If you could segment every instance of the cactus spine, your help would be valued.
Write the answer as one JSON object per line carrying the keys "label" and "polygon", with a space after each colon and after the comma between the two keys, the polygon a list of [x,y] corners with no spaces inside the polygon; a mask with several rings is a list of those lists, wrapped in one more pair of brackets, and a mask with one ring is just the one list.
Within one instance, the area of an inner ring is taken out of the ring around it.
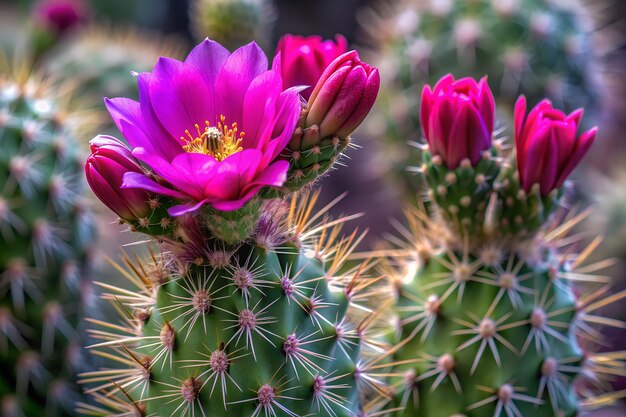
{"label": "cactus spine", "polygon": [[[618,398],[619,394],[606,391],[606,381],[624,372],[623,353],[596,353],[603,340],[598,326],[624,326],[621,322],[602,316],[601,309],[613,302],[625,298],[626,293],[610,294],[608,280],[601,272],[608,262],[586,262],[601,240],[594,239],[584,247],[579,237],[569,233],[589,213],[571,214],[556,209],[565,202],[561,191],[555,190],[542,198],[537,184],[528,192],[522,191],[515,166],[515,156],[504,154],[499,142],[493,148],[488,161],[496,167],[497,175],[484,176],[485,159],[474,167],[467,161],[454,170],[448,169],[426,150],[423,170],[432,198],[429,214],[422,208],[413,208],[407,211],[408,226],[401,231],[408,241],[398,251],[398,265],[391,269],[387,294],[394,302],[392,317],[386,317],[396,326],[387,335],[395,344],[377,361],[389,364],[390,415],[420,417],[576,416],[582,409],[600,406]],[[471,177],[471,183],[482,185],[480,194],[466,185]]]}
{"label": "cactus spine", "polygon": [[74,403],[79,397],[79,390],[74,381],[74,372],[85,364],[81,350],[85,343],[78,329],[78,317],[83,312],[78,298],[88,290],[90,244],[94,237],[94,227],[90,212],[82,196],[85,189],[80,158],[76,151],[75,140],[63,113],[63,107],[50,96],[59,92],[55,89],[42,86],[34,75],[16,70],[14,75],[3,72],[0,82],[0,185],[0,313],[0,413],[4,416],[65,416],[74,414]]}
{"label": "cactus spine", "polygon": [[113,369],[85,374],[85,382],[97,383],[93,390],[103,407],[83,406],[91,415],[106,415],[113,399],[131,398],[136,415],[167,415],[256,416],[265,415],[298,416],[313,414],[323,416],[351,416],[359,409],[358,379],[359,331],[345,314],[359,286],[359,270],[340,271],[345,259],[360,239],[355,233],[335,243],[341,227],[326,219],[324,211],[314,213],[315,194],[310,200],[293,198],[291,206],[274,202],[266,203],[251,239],[231,247],[216,239],[205,240],[210,233],[194,216],[176,220],[176,241],[170,241],[147,263],[128,262],[127,276],[137,288],[116,288],[103,283],[105,297],[119,304],[125,323],[120,326],[101,323],[107,331],[95,330],[93,335],[103,340],[94,347],[102,354],[110,347],[120,363],[130,369]]}

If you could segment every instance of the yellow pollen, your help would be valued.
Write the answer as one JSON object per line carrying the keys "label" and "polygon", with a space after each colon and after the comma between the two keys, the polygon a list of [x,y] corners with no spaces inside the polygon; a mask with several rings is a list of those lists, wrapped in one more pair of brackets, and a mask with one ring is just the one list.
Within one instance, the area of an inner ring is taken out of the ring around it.
{"label": "yellow pollen", "polygon": [[245,135],[245,132],[238,132],[237,122],[233,123],[229,126],[225,123],[225,116],[221,115],[217,126],[210,126],[209,121],[205,121],[205,126],[202,130],[199,125],[195,124],[197,133],[195,136],[187,130],[185,131],[186,137],[181,135],[181,139],[184,143],[183,148],[186,152],[193,153],[200,153],[213,156],[216,160],[221,161],[225,159],[229,156],[242,150],[241,143]]}

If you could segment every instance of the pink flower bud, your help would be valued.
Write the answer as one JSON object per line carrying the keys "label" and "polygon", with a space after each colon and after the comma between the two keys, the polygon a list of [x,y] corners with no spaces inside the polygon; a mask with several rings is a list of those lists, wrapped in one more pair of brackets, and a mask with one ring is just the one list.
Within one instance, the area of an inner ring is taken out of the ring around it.
{"label": "pink flower bud", "polygon": [[326,69],[317,83],[309,99],[309,111],[306,121],[306,126],[319,125],[321,137],[336,136],[345,137],[355,130],[365,118],[371,109],[376,99],[380,84],[380,78],[378,69],[361,61],[356,51],[350,51],[335,59]]}
{"label": "pink flower bud", "polygon": [[458,167],[462,160],[468,158],[474,166],[479,162],[484,151],[491,148],[495,108],[493,95],[486,82],[486,77],[477,82],[470,78],[463,78],[455,81],[453,76],[448,74],[437,82],[433,90],[428,85],[424,86],[422,93],[421,112],[421,126],[423,134],[429,144],[431,155],[439,155],[450,170]]}
{"label": "pink flower bud", "polygon": [[583,115],[583,109],[578,109],[568,115],[559,110],[553,108],[551,102],[545,98],[526,115],[527,106],[525,97],[521,96],[517,101],[514,114],[515,139],[519,177],[523,189],[528,193],[534,184],[539,184],[541,196],[544,196],[561,186],[586,153],[594,141],[597,131],[596,126],[578,136],[578,127]]}
{"label": "pink flower bud", "polygon": [[82,0],[44,0],[35,6],[33,10],[34,20],[40,25],[47,29],[52,30],[59,34],[63,34],[69,30],[74,28],[78,25],[84,23],[88,20],[89,11],[87,3]]}
{"label": "pink flower bud", "polygon": [[98,198],[115,213],[125,220],[132,220],[143,217],[148,213],[149,209],[148,201],[151,197],[149,193],[143,189],[129,188],[121,188],[124,174],[128,172],[144,172],[139,163],[128,148],[124,144],[112,137],[106,136],[97,136],[90,143],[92,153],[88,158],[85,165],[85,172],[88,183]]}
{"label": "pink flower bud", "polygon": [[307,86],[307,88],[300,93],[304,98],[308,100],[314,87],[325,69],[336,58],[347,51],[347,40],[341,35],[337,35],[334,40],[325,40],[324,42],[320,36],[315,36],[305,37],[293,35],[285,35],[279,41],[276,53],[281,55],[281,69],[284,89],[296,86]]}

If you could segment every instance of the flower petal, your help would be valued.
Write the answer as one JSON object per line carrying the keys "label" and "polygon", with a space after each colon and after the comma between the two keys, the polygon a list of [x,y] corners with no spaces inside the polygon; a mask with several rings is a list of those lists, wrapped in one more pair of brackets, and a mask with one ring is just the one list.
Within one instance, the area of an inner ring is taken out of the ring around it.
{"label": "flower petal", "polygon": [[253,42],[236,50],[227,59],[217,79],[215,95],[218,111],[223,114],[230,120],[240,122],[242,121],[244,96],[253,80],[268,69],[268,62],[266,57],[262,50],[256,43]]}
{"label": "flower petal", "polygon": [[287,179],[287,175],[289,167],[289,162],[282,160],[275,162],[262,172],[263,173],[259,176],[251,183],[244,188],[244,192],[248,192],[251,187],[256,185],[269,186],[282,186]]}
{"label": "flower petal", "polygon": [[545,195],[554,188],[554,184],[556,180],[556,163],[557,159],[556,150],[556,139],[550,126],[548,124],[528,142],[525,150],[527,161],[520,179],[524,190],[528,192],[536,182],[540,185],[541,194]]}
{"label": "flower petal", "polygon": [[231,54],[227,49],[218,43],[207,38],[198,45],[194,47],[185,60],[185,64],[200,74],[204,79],[209,88],[213,88],[224,65]]}
{"label": "flower petal", "polygon": [[430,117],[433,105],[433,93],[429,85],[425,84],[422,90],[422,96],[420,108],[420,116],[422,132],[425,138],[429,138]]}
{"label": "flower petal", "polygon": [[142,73],[137,76],[138,82],[141,113],[147,130],[147,135],[150,139],[149,143],[140,146],[160,155],[166,159],[170,159],[175,155],[182,152],[182,148],[180,138],[172,136],[165,128],[155,113],[150,98],[150,81],[152,77],[152,73]]}
{"label": "flower petal", "polygon": [[595,140],[598,129],[599,128],[595,127],[583,133],[578,139],[576,143],[575,148],[567,164],[561,172],[556,182],[556,187],[562,186],[565,181],[587,152]]}
{"label": "flower petal", "polygon": [[216,201],[211,204],[215,209],[226,211],[232,211],[241,208],[245,203],[251,199],[265,186],[282,186],[287,178],[287,172],[290,164],[286,161],[277,161],[265,170],[259,178],[253,182],[247,185],[242,196],[236,200],[224,201]]}
{"label": "flower petal", "polygon": [[266,166],[277,158],[287,145],[293,133],[299,118],[301,106],[301,100],[296,88],[285,90],[278,99],[275,122],[271,133],[272,139],[267,145],[264,151],[263,164]]}
{"label": "flower petal", "polygon": [[193,212],[197,210],[202,206],[208,203],[210,199],[205,199],[198,202],[191,202],[186,204],[178,205],[168,208],[168,214],[173,217],[177,217],[189,213]]}
{"label": "flower petal", "polygon": [[150,146],[150,141],[148,138],[145,125],[141,114],[139,102],[128,98],[112,98],[114,99],[104,98],[105,105],[111,116],[114,122],[131,147],[146,146]]}
{"label": "flower petal", "polygon": [[[275,119],[277,100],[282,91],[282,83],[280,74],[274,71],[267,71],[254,79],[245,95],[244,102],[244,107],[246,110],[243,115],[243,129],[245,136],[243,142],[243,148],[249,148],[264,149],[269,139],[269,135]],[[267,132],[269,126],[269,132]]]}
{"label": "flower petal", "polygon": [[195,125],[205,126],[203,121],[207,120],[214,125],[216,121],[212,106],[206,98],[209,92],[203,78],[191,67],[173,59],[160,58],[155,67],[151,77],[149,87],[151,104],[160,121],[173,138],[185,137],[187,130],[195,137],[196,130]]}
{"label": "flower petal", "polygon": [[136,157],[144,162],[148,165],[161,177],[166,181],[186,194],[191,198],[197,201],[203,199],[205,196],[204,192],[205,184],[215,176],[218,163],[212,156],[198,153],[181,153],[174,158],[171,163],[157,155],[148,153],[144,148],[137,148],[132,152]]}
{"label": "flower petal", "polygon": [[142,174],[135,172],[128,172],[124,174],[123,181],[121,188],[139,188],[175,198],[184,199],[189,198],[184,194],[182,193],[163,186]]}
{"label": "flower petal", "polygon": [[516,102],[514,110],[514,138],[516,149],[516,153],[517,163],[521,170],[524,166],[524,154],[523,150],[525,146],[524,128],[526,116],[526,110],[527,106],[525,96],[521,95]]}

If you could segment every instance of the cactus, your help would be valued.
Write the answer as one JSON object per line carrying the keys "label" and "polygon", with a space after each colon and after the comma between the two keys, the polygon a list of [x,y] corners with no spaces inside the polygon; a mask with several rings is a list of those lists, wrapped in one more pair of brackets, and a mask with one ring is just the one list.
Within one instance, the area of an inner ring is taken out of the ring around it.
{"label": "cactus", "polygon": [[595,203],[595,209],[590,218],[587,226],[603,232],[606,236],[605,243],[602,248],[604,256],[621,258],[626,260],[626,192],[624,186],[626,182],[626,172],[621,167],[619,160],[615,169],[606,176],[599,174],[589,176],[584,187],[587,198]]}
{"label": "cactus", "polygon": [[276,13],[274,5],[272,0],[193,0],[190,5],[189,12],[192,31],[197,41],[208,37],[220,43],[230,49],[234,49],[254,40],[264,47],[268,46],[272,34]]}
{"label": "cactus", "polygon": [[4,416],[73,416],[74,402],[80,398],[80,391],[74,380],[74,372],[85,365],[82,348],[86,342],[81,336],[78,319],[83,312],[79,296],[88,294],[91,248],[94,236],[94,226],[90,211],[82,196],[85,190],[80,160],[64,109],[55,98],[60,90],[42,85],[36,76],[20,70],[4,70],[0,82],[0,184],[0,296],[0,413]]}
{"label": "cactus", "polygon": [[413,193],[420,191],[419,177],[404,168],[420,163],[420,149],[406,144],[420,140],[419,99],[417,93],[424,83],[433,82],[449,72],[459,77],[475,77],[487,75],[503,117],[508,115],[518,94],[524,94],[532,104],[547,96],[560,107],[568,111],[584,106],[591,110],[593,102],[593,87],[590,36],[584,20],[585,9],[575,1],[571,2],[548,0],[453,0],[447,1],[401,0],[395,8],[382,2],[379,12],[367,8],[361,15],[361,28],[373,43],[372,60],[382,68],[385,79],[374,117],[370,119],[369,127],[374,137],[386,139],[386,145],[380,149],[387,167],[402,178],[404,188]]}
{"label": "cactus", "polygon": [[[356,283],[362,269],[339,272],[345,259],[360,238],[355,234],[334,243],[341,227],[326,219],[313,227],[314,218],[326,218],[324,211],[314,212],[315,194],[311,200],[294,198],[289,206],[271,201],[264,210],[250,241],[229,247],[218,240],[204,240],[211,233],[193,218],[178,221],[177,229],[183,243],[169,244],[160,256],[152,255],[149,262],[128,262],[124,273],[137,288],[115,288],[105,283],[103,297],[118,303],[125,319],[122,326],[99,322],[107,331],[94,331],[94,336],[104,341],[95,346],[101,355],[112,357],[130,369],[110,369],[84,374],[84,383],[99,383],[91,391],[109,394],[99,397],[105,406],[111,398],[126,397],[133,399],[138,415],[194,415],[233,416],[286,415],[352,416],[359,409],[358,392],[356,388],[359,333],[345,313],[361,284]],[[84,411],[93,415],[108,415],[105,408],[84,405]],[[310,230],[319,230],[320,236],[314,237]],[[104,351],[105,347],[112,348],[113,355]]]}
{"label": "cactus", "polygon": [[[352,320],[346,312],[361,300],[357,293],[375,280],[364,278],[370,262],[347,267],[345,261],[362,238],[357,231],[340,238],[342,225],[354,215],[331,220],[327,213],[332,204],[318,210],[315,206],[319,194],[296,193],[322,175],[347,147],[350,135],[370,111],[378,90],[378,70],[361,61],[354,50],[337,57],[320,77],[307,105],[298,89],[284,86],[277,59],[271,67],[259,46],[253,42],[232,52],[208,38],[193,49],[184,62],[161,58],[152,73],[138,75],[140,103],[124,98],[106,100],[107,107],[131,146],[109,136],[97,136],[91,143],[92,153],[85,164],[86,177],[95,194],[132,229],[155,237],[153,250],[148,262],[128,262],[118,270],[129,279],[134,288],[119,288],[103,282],[103,297],[114,302],[124,317],[121,325],[96,320],[93,336],[101,340],[92,347],[98,355],[116,360],[121,367],[85,373],[83,378],[98,405],[82,405],[80,410],[91,415],[126,414],[144,416],[300,416],[313,414],[326,417],[354,416],[361,408],[358,386],[364,375],[358,358],[366,327]],[[300,175],[311,160],[294,158],[295,152],[312,152],[318,149],[315,175]],[[142,140],[148,127],[158,129],[148,142]],[[171,127],[178,137],[163,129],[171,120],[180,125]],[[188,111],[197,105],[205,109],[193,115]],[[202,128],[195,121],[200,117],[207,119]],[[144,113],[127,111],[143,107]],[[173,118],[166,113],[175,108]]]}
{"label": "cactus", "polygon": [[151,69],[158,57],[164,54],[175,57],[181,49],[176,40],[139,32],[129,29],[110,29],[93,27],[78,36],[73,37],[60,45],[48,55],[44,61],[43,65],[47,72],[55,76],[71,79],[79,86],[81,93],[84,97],[100,104],[103,97],[114,97],[124,95],[138,97],[136,81],[130,74],[143,72]]}
{"label": "cactus", "polygon": [[[610,262],[587,262],[601,241],[597,237],[584,245],[582,236],[570,233],[590,212],[568,212],[563,182],[594,140],[595,128],[576,137],[581,113],[566,116],[544,101],[526,117],[526,102],[522,97],[515,107],[515,140],[518,154],[509,152],[504,142],[498,141],[475,162],[466,157],[456,168],[449,168],[446,153],[434,153],[447,138],[430,129],[422,171],[429,189],[431,215],[421,205],[407,210],[408,226],[401,229],[407,241],[401,244],[396,266],[390,269],[387,295],[394,301],[390,319],[395,325],[386,335],[396,345],[376,360],[389,366],[390,415],[430,417],[575,416],[584,409],[606,405],[620,396],[607,388],[607,382],[624,372],[623,352],[598,353],[604,342],[598,326],[624,327],[624,323],[602,316],[603,308],[626,297],[626,292],[611,294],[608,279],[600,273]],[[422,115],[435,127],[439,118],[460,123],[451,101],[466,102],[457,88],[472,91],[466,80],[452,84],[446,77],[434,88],[439,94],[424,93]],[[567,121],[572,129],[567,134],[555,132],[551,145],[531,129],[556,130],[556,120]],[[569,162],[567,169],[546,161],[552,156]],[[463,149],[471,134],[467,138],[455,136],[454,146]],[[474,117],[489,118],[494,110],[486,107]],[[575,155],[560,147],[568,143],[577,148]],[[535,182],[531,175],[542,172]],[[544,155],[531,153],[540,148]]]}

